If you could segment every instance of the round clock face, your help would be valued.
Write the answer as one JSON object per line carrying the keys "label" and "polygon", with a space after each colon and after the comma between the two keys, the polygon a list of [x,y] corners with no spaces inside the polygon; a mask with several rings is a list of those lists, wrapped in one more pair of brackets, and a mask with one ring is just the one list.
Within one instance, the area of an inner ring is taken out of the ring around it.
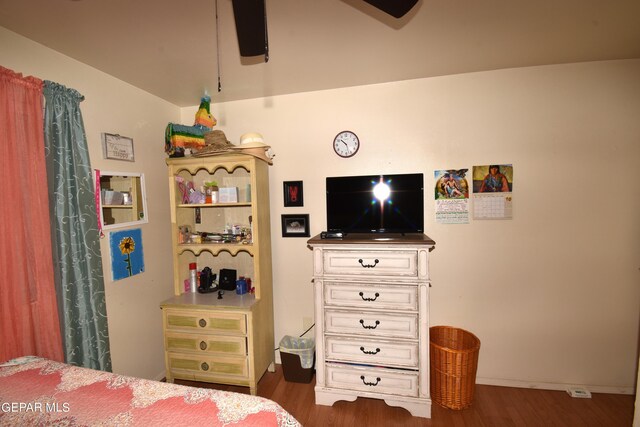
{"label": "round clock face", "polygon": [[359,140],[356,134],[350,131],[341,131],[334,139],[333,144],[334,152],[341,157],[346,158],[354,156],[357,152],[359,148],[360,144]]}

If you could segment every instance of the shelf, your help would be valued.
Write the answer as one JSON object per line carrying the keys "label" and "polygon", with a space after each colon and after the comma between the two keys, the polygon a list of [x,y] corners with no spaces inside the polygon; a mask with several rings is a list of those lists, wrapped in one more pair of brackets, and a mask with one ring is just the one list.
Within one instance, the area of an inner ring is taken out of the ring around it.
{"label": "shelf", "polygon": [[217,292],[205,294],[195,293],[184,293],[162,302],[161,307],[169,307],[190,308],[199,309],[211,309],[213,308],[222,309],[226,308],[231,309],[249,309],[256,304],[256,300],[255,295],[247,293],[248,294],[238,295],[233,291],[224,291],[223,299],[218,299]]}
{"label": "shelf", "polygon": [[180,208],[217,208],[240,207],[250,207],[252,206],[251,202],[238,202],[236,203],[226,203],[206,204],[208,203],[202,204],[178,204],[177,207]]}
{"label": "shelf", "polygon": [[176,174],[184,170],[194,175],[201,169],[207,170],[212,174],[219,169],[223,169],[230,173],[238,168],[242,168],[251,173],[255,173],[256,168],[253,159],[245,154],[237,153],[230,153],[222,156],[202,157],[166,158],[166,163]]}
{"label": "shelf", "polygon": [[131,205],[102,205],[102,208],[115,209],[133,209],[133,206]]}
{"label": "shelf", "polygon": [[189,251],[197,255],[204,251],[208,251],[215,255],[225,251],[234,256],[243,251],[249,253],[252,257],[254,254],[254,247],[252,243],[245,244],[233,243],[209,243],[205,244],[179,244],[177,247],[177,253],[180,254]]}

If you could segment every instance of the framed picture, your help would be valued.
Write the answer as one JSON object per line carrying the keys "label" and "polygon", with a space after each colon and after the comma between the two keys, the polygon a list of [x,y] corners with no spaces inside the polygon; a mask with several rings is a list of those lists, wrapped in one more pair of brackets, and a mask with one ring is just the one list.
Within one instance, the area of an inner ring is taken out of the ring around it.
{"label": "framed picture", "polygon": [[303,206],[303,181],[286,181],[283,183],[284,195],[284,206],[286,207]]}
{"label": "framed picture", "polygon": [[309,214],[295,214],[285,215],[281,215],[282,219],[282,237],[310,237],[309,218]]}
{"label": "framed picture", "polygon": [[140,228],[122,231],[112,232],[109,239],[109,243],[111,255],[112,277],[114,281],[137,275],[145,271],[143,244]]}
{"label": "framed picture", "polygon": [[128,161],[132,162],[135,161],[134,154],[133,139],[131,138],[121,136],[116,134],[102,133],[103,153],[103,157],[106,159],[110,159]]}

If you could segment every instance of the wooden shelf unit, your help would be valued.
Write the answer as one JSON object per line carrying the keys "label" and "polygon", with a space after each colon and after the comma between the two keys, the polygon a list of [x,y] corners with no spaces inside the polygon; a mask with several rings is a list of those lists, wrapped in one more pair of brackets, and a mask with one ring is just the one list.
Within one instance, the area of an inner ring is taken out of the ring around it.
{"label": "wooden shelf unit", "polygon": [[[268,164],[251,156],[241,153],[199,158],[194,157],[167,159],[170,192],[174,297],[162,302],[167,380],[182,379],[245,386],[249,387],[251,394],[256,394],[257,383],[267,369],[273,372],[275,363],[274,341]],[[238,277],[243,276],[251,278],[255,292],[242,295],[226,290],[220,300],[217,293],[204,294],[185,292],[184,282],[189,276],[189,264],[196,262],[199,270],[207,266],[217,275],[222,268],[236,269]],[[198,188],[206,181],[216,180],[220,187],[238,187],[238,203],[184,204],[176,179],[178,175]],[[218,233],[229,223],[249,227],[249,215],[252,219],[252,241],[228,243],[217,242],[197,243],[179,243],[180,226],[188,226],[192,231]],[[200,217],[200,223],[196,223],[196,216]]]}

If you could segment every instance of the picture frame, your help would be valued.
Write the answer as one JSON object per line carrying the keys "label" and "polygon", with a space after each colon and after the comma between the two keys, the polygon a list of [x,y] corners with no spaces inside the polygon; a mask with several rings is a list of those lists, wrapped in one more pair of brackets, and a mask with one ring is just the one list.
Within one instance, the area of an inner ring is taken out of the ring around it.
{"label": "picture frame", "polygon": [[299,207],[303,206],[303,181],[284,181],[283,185],[284,207]]}
{"label": "picture frame", "polygon": [[128,137],[124,137],[117,134],[102,133],[102,138],[103,158],[107,159],[118,160],[133,162],[135,161],[134,152],[133,139]]}
{"label": "picture frame", "polygon": [[310,237],[310,233],[309,214],[281,214],[282,230],[282,237]]}
{"label": "picture frame", "polygon": [[111,263],[112,277],[113,281],[124,279],[145,272],[142,232],[140,228],[136,228],[120,231],[115,231],[110,233],[109,240],[109,244],[111,256]]}

